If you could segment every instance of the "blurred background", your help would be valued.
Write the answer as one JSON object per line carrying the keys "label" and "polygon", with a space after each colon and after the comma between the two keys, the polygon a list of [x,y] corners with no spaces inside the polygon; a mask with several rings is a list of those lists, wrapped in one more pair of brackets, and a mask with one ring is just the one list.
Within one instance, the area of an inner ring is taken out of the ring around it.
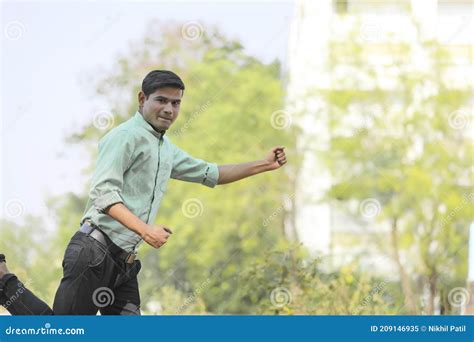
{"label": "blurred background", "polygon": [[172,227],[174,233],[168,245],[158,250],[142,244],[139,254],[143,266],[139,276],[143,314],[331,314],[358,315],[385,314],[473,314],[474,264],[473,117],[473,67],[474,7],[472,1],[410,0],[396,1],[320,0],[316,1],[206,2],[75,2],[67,5],[55,2],[2,2],[1,104],[1,218],[0,252],[7,254],[8,265],[29,288],[51,305],[62,273],[61,264],[66,245],[78,227],[84,210],[100,137],[135,113],[142,79],[152,69],[173,69],[187,84],[179,118],[167,135],[175,144],[197,157],[220,164],[244,162],[263,158],[272,146],[285,145],[289,162],[283,169],[213,189],[171,180],[156,222]]}

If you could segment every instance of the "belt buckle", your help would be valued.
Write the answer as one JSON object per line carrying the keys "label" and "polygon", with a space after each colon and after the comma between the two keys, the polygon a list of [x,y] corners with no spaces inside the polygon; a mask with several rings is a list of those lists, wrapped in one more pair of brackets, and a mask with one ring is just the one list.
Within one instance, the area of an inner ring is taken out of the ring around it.
{"label": "belt buckle", "polygon": [[88,226],[90,229],[89,233],[88,233],[89,235],[92,231],[96,229],[96,227],[91,220],[84,220],[83,224],[89,225]]}
{"label": "belt buckle", "polygon": [[129,253],[125,261],[125,262],[129,264],[133,263],[136,257],[136,253]]}

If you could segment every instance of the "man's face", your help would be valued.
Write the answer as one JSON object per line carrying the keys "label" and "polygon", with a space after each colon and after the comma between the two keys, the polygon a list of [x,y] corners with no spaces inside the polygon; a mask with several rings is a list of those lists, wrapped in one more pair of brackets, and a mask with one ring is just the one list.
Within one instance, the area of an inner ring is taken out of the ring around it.
{"label": "man's face", "polygon": [[164,87],[157,90],[146,98],[144,93],[141,90],[138,95],[140,111],[147,122],[152,125],[155,130],[160,131],[166,131],[174,122],[177,118],[179,113],[181,100],[183,93],[181,89],[170,87]]}

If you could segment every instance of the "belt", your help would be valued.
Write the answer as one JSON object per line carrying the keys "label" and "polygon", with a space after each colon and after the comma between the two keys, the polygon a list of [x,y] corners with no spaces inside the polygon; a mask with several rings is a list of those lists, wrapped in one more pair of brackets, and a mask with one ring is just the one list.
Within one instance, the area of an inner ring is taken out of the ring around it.
{"label": "belt", "polygon": [[101,231],[99,227],[90,221],[86,220],[82,225],[79,230],[79,231],[84,233],[90,236],[96,240],[109,250],[112,254],[116,256],[120,259],[129,264],[133,263],[136,257],[136,253],[130,253],[115,245],[105,233]]}

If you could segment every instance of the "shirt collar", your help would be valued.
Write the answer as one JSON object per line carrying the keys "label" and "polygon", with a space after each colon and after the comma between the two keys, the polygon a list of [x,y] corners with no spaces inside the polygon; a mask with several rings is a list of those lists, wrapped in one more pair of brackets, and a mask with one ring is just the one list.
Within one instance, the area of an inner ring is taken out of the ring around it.
{"label": "shirt collar", "polygon": [[156,137],[159,139],[161,139],[165,133],[165,131],[158,132],[145,120],[142,114],[138,111],[135,114],[134,119],[137,124],[138,125],[144,128],[151,133]]}

